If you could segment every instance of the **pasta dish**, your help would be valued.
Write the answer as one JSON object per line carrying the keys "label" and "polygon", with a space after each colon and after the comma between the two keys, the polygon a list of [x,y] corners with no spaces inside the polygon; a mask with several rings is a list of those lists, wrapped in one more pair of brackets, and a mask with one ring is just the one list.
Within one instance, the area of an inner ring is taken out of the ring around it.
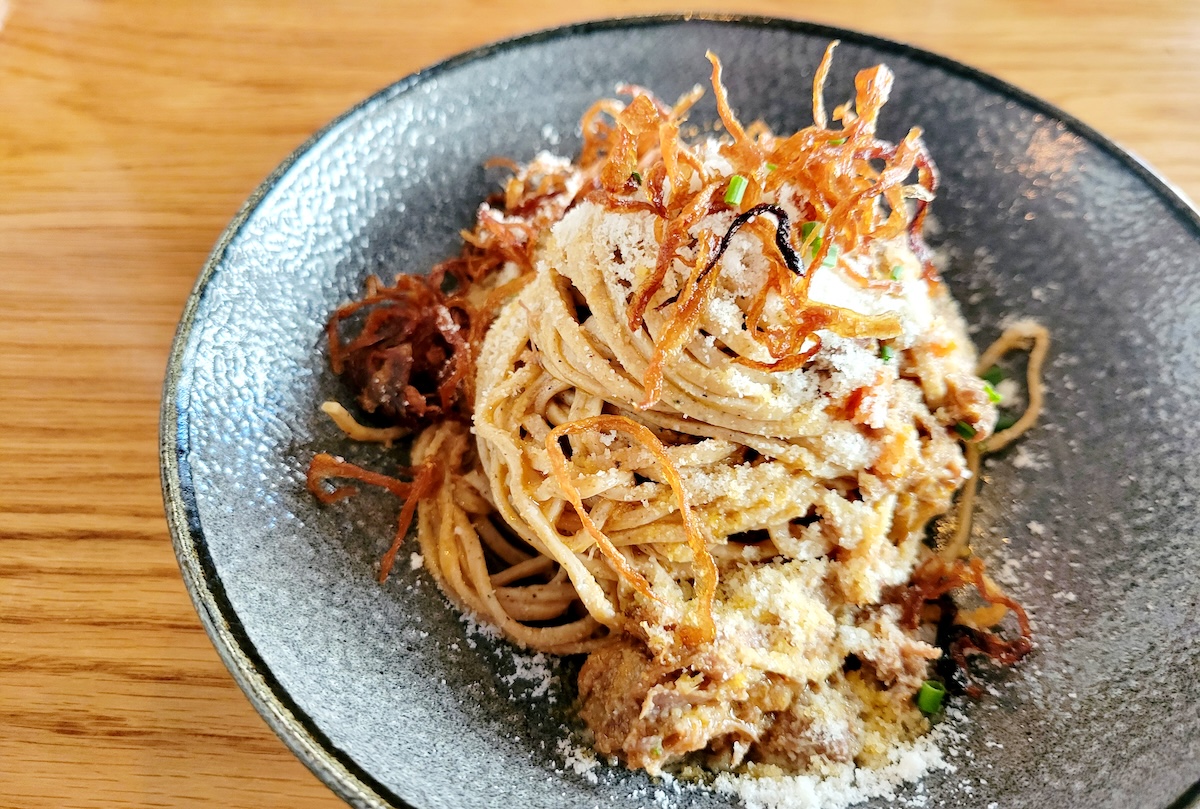
{"label": "pasta dish", "polygon": [[[601,99],[582,117],[583,150],[573,161],[543,153],[524,165],[497,160],[511,172],[502,192],[482,205],[460,255],[423,274],[369,280],[362,297],[337,309],[327,326],[331,365],[355,394],[355,413],[333,402],[324,409],[352,439],[390,443],[411,438],[411,465],[393,477],[321,453],[312,460],[308,487],[325,503],[353,494],[351,480],[384,487],[403,500],[395,538],[379,569],[384,580],[413,521],[425,567],[449,598],[523,647],[558,654],[587,654],[578,679],[580,713],[598,752],[654,774],[685,767],[759,774],[831,774],[840,768],[881,766],[895,745],[925,734],[945,692],[977,692],[968,667],[975,656],[1012,665],[1032,648],[1024,610],[995,585],[969,547],[970,514],[982,455],[1009,443],[1033,423],[1041,404],[1040,370],[1049,337],[1036,323],[1016,323],[980,358],[921,234],[939,178],[917,128],[895,144],[878,138],[875,129],[894,77],[882,64],[859,72],[853,101],[827,111],[822,94],[835,42],[817,67],[812,92],[813,125],[788,135],[738,120],[725,97],[719,61],[711,55],[711,82],[723,135],[705,138],[688,129],[686,114],[703,93],[699,86],[671,106],[639,86],[618,88],[625,101]],[[1000,398],[989,370],[1013,349],[1028,349],[1028,406],[1018,420],[998,423]]]}

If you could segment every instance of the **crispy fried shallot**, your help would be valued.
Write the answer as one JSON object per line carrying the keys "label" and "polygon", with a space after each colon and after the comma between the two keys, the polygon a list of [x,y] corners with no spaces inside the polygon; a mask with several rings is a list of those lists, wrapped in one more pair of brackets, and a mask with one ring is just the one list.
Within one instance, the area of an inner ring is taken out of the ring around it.
{"label": "crispy fried shallot", "polygon": [[436,462],[422,465],[416,469],[403,468],[399,474],[414,477],[412,481],[403,481],[398,478],[371,471],[326,453],[318,453],[310,463],[307,473],[307,488],[321,503],[330,504],[358,494],[357,487],[350,485],[337,486],[329,482],[335,478],[351,479],[382,488],[404,501],[392,544],[381,560],[379,582],[385,581],[390,573],[397,553],[411,524],[418,502],[435,492],[442,477],[441,467]]}
{"label": "crispy fried shallot", "polygon": [[[369,278],[365,298],[341,306],[326,325],[331,365],[357,393],[356,400],[364,411],[384,417],[391,425],[411,428],[457,412],[463,401],[461,386],[471,365],[470,352],[465,336],[470,326],[470,308],[449,298],[439,289],[441,277],[398,275],[393,286],[384,286],[375,276]],[[360,328],[353,337],[343,343],[340,325],[351,316],[365,312]]]}
{"label": "crispy fried shallot", "polygon": [[[835,42],[828,47],[815,76],[812,93],[814,125],[785,138],[776,138],[761,121],[744,128],[728,102],[719,59],[709,52],[718,115],[730,139],[718,148],[744,186],[735,203],[726,201],[729,178],[706,170],[700,149],[683,143],[678,135],[683,116],[695,99],[695,91],[671,108],[636,87],[624,88],[635,95],[629,104],[610,103],[594,106],[584,118],[584,160],[597,161],[583,170],[599,176],[590,195],[613,210],[648,210],[658,218],[661,237],[655,266],[632,293],[627,312],[629,329],[638,331],[674,263],[701,243],[700,221],[716,211],[732,208],[738,213],[702,272],[693,273],[669,310],[668,345],[658,346],[645,382],[643,409],[653,406],[661,394],[662,373],[669,360],[693,334],[713,281],[711,275],[734,234],[753,220],[769,214],[775,219],[774,233],[751,229],[763,241],[772,271],[747,311],[747,330],[774,358],[766,363],[739,357],[738,362],[767,371],[803,368],[815,353],[816,331],[824,329],[844,337],[893,338],[900,330],[896,317],[868,315],[811,301],[808,294],[814,274],[823,267],[840,267],[850,280],[867,287],[888,287],[893,280],[864,274],[839,259],[875,239],[907,236],[929,282],[938,280],[921,235],[927,205],[937,188],[937,173],[915,128],[897,145],[875,137],[879,113],[890,93],[894,74],[882,65],[859,72],[853,110],[843,107],[833,112],[842,127],[830,130],[822,96]],[[808,219],[809,236],[798,245],[782,206],[762,201],[764,194],[785,195]],[[790,322],[767,326],[762,321],[768,294],[780,295]]]}
{"label": "crispy fried shallot", "polygon": [[[966,693],[978,697],[981,689],[970,680],[967,657],[972,654],[983,654],[1001,665],[1011,665],[1022,659],[1032,648],[1032,632],[1028,617],[1021,605],[1005,593],[986,575],[983,561],[979,558],[947,560],[935,554],[915,570],[910,582],[894,591],[891,598],[903,608],[902,624],[913,629],[920,623],[925,605],[937,602],[942,608],[941,624],[945,645],[965,685]],[[975,616],[987,615],[991,626],[977,626],[948,596],[953,590],[972,585],[987,604],[1004,608],[972,611]],[[1010,640],[1002,638],[994,629],[1007,612],[1012,612],[1018,624],[1019,636]]]}
{"label": "crispy fried shallot", "polygon": [[[480,207],[474,230],[461,232],[464,244],[460,255],[435,266],[428,276],[398,274],[390,287],[375,276],[368,277],[363,297],[337,308],[326,325],[331,367],[352,390],[360,409],[385,425],[380,427],[364,423],[335,402],[322,408],[351,437],[388,443],[413,430],[445,419],[469,419],[476,355],[486,330],[501,305],[532,280],[535,236],[559,218],[575,200],[576,168],[566,163],[534,162],[524,167],[502,160],[493,164],[508,167],[513,173],[506,184],[504,196]],[[381,563],[381,579],[386,578],[417,503],[436,492],[442,474],[432,467],[406,473],[416,475],[411,484],[369,471],[322,453],[314,457],[308,471],[308,488],[323,503],[333,503],[357,492],[353,485],[324,489],[325,480],[341,476],[385,488],[405,501],[396,538]]]}

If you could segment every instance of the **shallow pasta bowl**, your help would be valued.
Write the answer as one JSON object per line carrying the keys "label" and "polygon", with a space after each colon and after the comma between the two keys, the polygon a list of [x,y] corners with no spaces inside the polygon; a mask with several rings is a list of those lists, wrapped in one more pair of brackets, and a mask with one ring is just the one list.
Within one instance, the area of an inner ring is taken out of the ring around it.
{"label": "shallow pasta bowl", "polygon": [[[500,178],[482,165],[496,155],[525,161],[542,149],[574,155],[581,112],[621,82],[641,84],[670,99],[707,78],[706,49],[721,55],[732,102],[743,120],[763,119],[780,133],[808,124],[811,76],[829,39],[842,39],[827,87],[830,99],[850,97],[854,71],[884,61],[896,72],[895,91],[882,119],[882,136],[894,139],[918,124],[943,175],[932,240],[947,256],[946,279],[984,345],[1015,315],[1040,319],[1054,334],[1045,419],[1019,446],[989,464],[978,514],[978,551],[1007,575],[1036,622],[1037,649],[1017,670],[990,673],[984,698],[956,703],[955,741],[946,752],[956,771],[937,771],[899,794],[939,805],[1163,807],[1188,805],[1200,775],[1200,548],[1194,540],[1200,456],[1200,400],[1200,215],[1151,171],[1087,126],[1000,81],[938,56],[861,34],[795,22],[758,18],[661,17],[588,23],[480,48],[408,77],[350,110],[297,150],[260,186],[218,242],[186,307],[168,368],[162,415],[162,470],[167,513],[184,577],[206,630],[239,685],[285,743],[332,789],[356,807],[472,807],[713,806],[737,805],[730,796],[655,781],[579,755],[571,663],[518,653],[456,614],[422,570],[402,564],[385,586],[372,579],[395,517],[395,504],[370,492],[337,507],[321,508],[304,489],[304,470],[315,451],[334,451],[366,466],[388,469],[398,458],[377,446],[353,446],[318,410],[322,400],[348,398],[328,368],[322,329],[331,310],[358,292],[366,275],[423,271],[458,250],[458,233]],[[714,119],[711,95],[691,119]]]}

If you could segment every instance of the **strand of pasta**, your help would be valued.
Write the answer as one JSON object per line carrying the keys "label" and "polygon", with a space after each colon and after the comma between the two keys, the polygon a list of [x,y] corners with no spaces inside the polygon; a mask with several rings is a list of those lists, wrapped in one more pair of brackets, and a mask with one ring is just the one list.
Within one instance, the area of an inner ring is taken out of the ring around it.
{"label": "strand of pasta", "polygon": [[[538,574],[544,574],[554,567],[554,561],[545,556],[529,557],[516,562],[496,576],[489,572],[480,527],[491,526],[491,515],[470,515],[456,500],[456,485],[443,485],[433,499],[423,502],[418,521],[418,538],[426,566],[442,590],[464,610],[486,618],[512,640],[525,647],[562,654],[590,651],[603,639],[596,636],[601,626],[591,615],[550,626],[529,626],[527,621],[550,621],[564,617],[578,600],[573,586],[559,582],[537,582]],[[454,483],[463,467],[473,465],[466,426],[453,422],[444,422],[424,430],[413,443],[413,459],[418,462],[441,457],[447,465]],[[532,584],[518,585],[523,580],[535,580]]]}
{"label": "strand of pasta", "polygon": [[[695,646],[713,639],[715,632],[712,616],[712,604],[717,584],[717,568],[688,500],[688,496],[676,467],[670,460],[662,444],[650,430],[627,417],[602,415],[557,426],[546,438],[546,447],[555,465],[555,471],[560,487],[568,491],[568,495],[588,530],[603,550],[607,544],[606,555],[619,566],[625,559],[591,522],[577,493],[572,496],[570,483],[565,468],[565,460],[558,445],[559,438],[583,432],[612,430],[626,433],[651,452],[659,463],[661,470],[677,499],[678,511],[684,522],[688,545],[692,551],[697,605],[693,622],[680,630],[686,646]],[[637,586],[637,580],[645,584],[644,596],[658,600],[643,577],[631,569],[619,568],[619,572]]]}
{"label": "strand of pasta", "polygon": [[373,427],[361,424],[343,405],[334,401],[322,402],[321,409],[343,432],[347,437],[355,441],[367,443],[382,443],[388,448],[397,440],[409,434],[410,430],[403,427],[395,426],[383,428]]}
{"label": "strand of pasta", "polygon": [[975,372],[983,373],[1007,353],[1016,350],[1030,350],[1026,375],[1028,405],[1020,418],[1011,426],[981,443],[967,443],[965,449],[968,468],[971,474],[960,493],[955,532],[939,553],[947,560],[968,556],[970,552],[970,532],[983,455],[998,451],[1028,431],[1036,422],[1042,410],[1044,398],[1042,371],[1049,347],[1050,336],[1047,328],[1031,321],[1020,321],[1009,326],[980,356]]}
{"label": "strand of pasta", "polygon": [[[696,451],[690,441],[713,441],[728,448],[709,460],[719,466],[735,447],[752,447],[764,457],[748,485],[772,507],[748,508],[744,502],[733,513],[745,520],[745,528],[721,529],[722,536],[767,525],[783,525],[802,516],[828,484],[792,471],[786,488],[769,476],[772,469],[820,469],[820,456],[800,437],[787,441],[712,425],[711,410],[717,409],[700,389],[694,412],[699,418],[678,417],[658,410],[635,411],[640,385],[629,382],[629,399],[605,393],[596,379],[623,378],[618,355],[598,350],[562,298],[563,288],[552,283],[554,271],[543,270],[533,284],[501,315],[489,340],[487,361],[481,365],[480,397],[476,400],[476,422],[486,474],[492,482],[498,507],[526,541],[557,560],[563,550],[577,557],[582,567],[568,573],[580,591],[597,588],[592,601],[611,611],[614,626],[625,609],[614,587],[626,564],[623,549],[644,560],[661,557],[667,547],[687,541],[678,505],[670,502],[671,490],[651,456],[639,456],[636,448],[596,448],[596,417],[604,406],[639,424],[680,433],[685,443],[663,447],[670,457],[683,459],[680,453]],[[932,503],[910,499],[894,541],[907,549],[896,558],[906,565],[929,517],[945,509],[952,488]],[[581,422],[572,439],[580,459],[603,453],[605,473],[572,475],[565,486],[555,476],[556,439]],[[728,563],[779,555],[780,548],[769,543],[746,553],[713,548]],[[713,517],[725,510],[717,503],[705,506],[704,524],[714,526]],[[605,307],[602,298],[586,297],[593,318]],[[604,532],[609,546],[593,557],[587,554],[604,546],[593,534]],[[562,549],[555,551],[547,534],[557,537]],[[635,473],[650,480],[634,485],[631,475]],[[569,345],[576,357],[565,360]]]}

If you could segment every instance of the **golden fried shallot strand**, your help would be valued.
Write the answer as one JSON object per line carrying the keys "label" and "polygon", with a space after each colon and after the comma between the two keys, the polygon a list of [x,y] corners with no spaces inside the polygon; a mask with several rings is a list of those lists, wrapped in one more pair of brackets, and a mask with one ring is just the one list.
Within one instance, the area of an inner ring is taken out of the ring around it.
{"label": "golden fried shallot strand", "polygon": [[676,358],[693,334],[702,313],[711,296],[712,289],[718,276],[714,266],[709,268],[709,257],[715,238],[711,232],[705,232],[697,249],[697,258],[683,299],[676,304],[673,314],[665,330],[656,342],[651,360],[646,370],[644,385],[645,398],[637,407],[642,410],[650,409],[661,397],[663,381],[664,365]]}
{"label": "golden fried shallot strand", "polygon": [[833,40],[827,45],[814,77],[812,94],[813,110],[813,119],[816,127],[823,130],[827,128],[827,116],[824,101],[823,91],[831,66],[834,49],[840,44],[840,40]]}
{"label": "golden fried shallot strand", "polygon": [[[397,528],[392,544],[382,559],[378,581],[382,583],[389,575],[396,555],[409,528],[418,502],[432,494],[441,483],[442,475],[440,464],[433,462],[424,464],[416,470],[414,479],[411,483],[365,469],[344,460],[325,453],[318,453],[312,460],[307,471],[307,488],[322,504],[330,504],[355,495],[358,491],[357,487],[347,485],[334,487],[331,491],[326,491],[325,484],[333,478],[347,478],[383,488],[405,501],[398,520]],[[414,470],[406,469],[401,474],[413,474]]]}

